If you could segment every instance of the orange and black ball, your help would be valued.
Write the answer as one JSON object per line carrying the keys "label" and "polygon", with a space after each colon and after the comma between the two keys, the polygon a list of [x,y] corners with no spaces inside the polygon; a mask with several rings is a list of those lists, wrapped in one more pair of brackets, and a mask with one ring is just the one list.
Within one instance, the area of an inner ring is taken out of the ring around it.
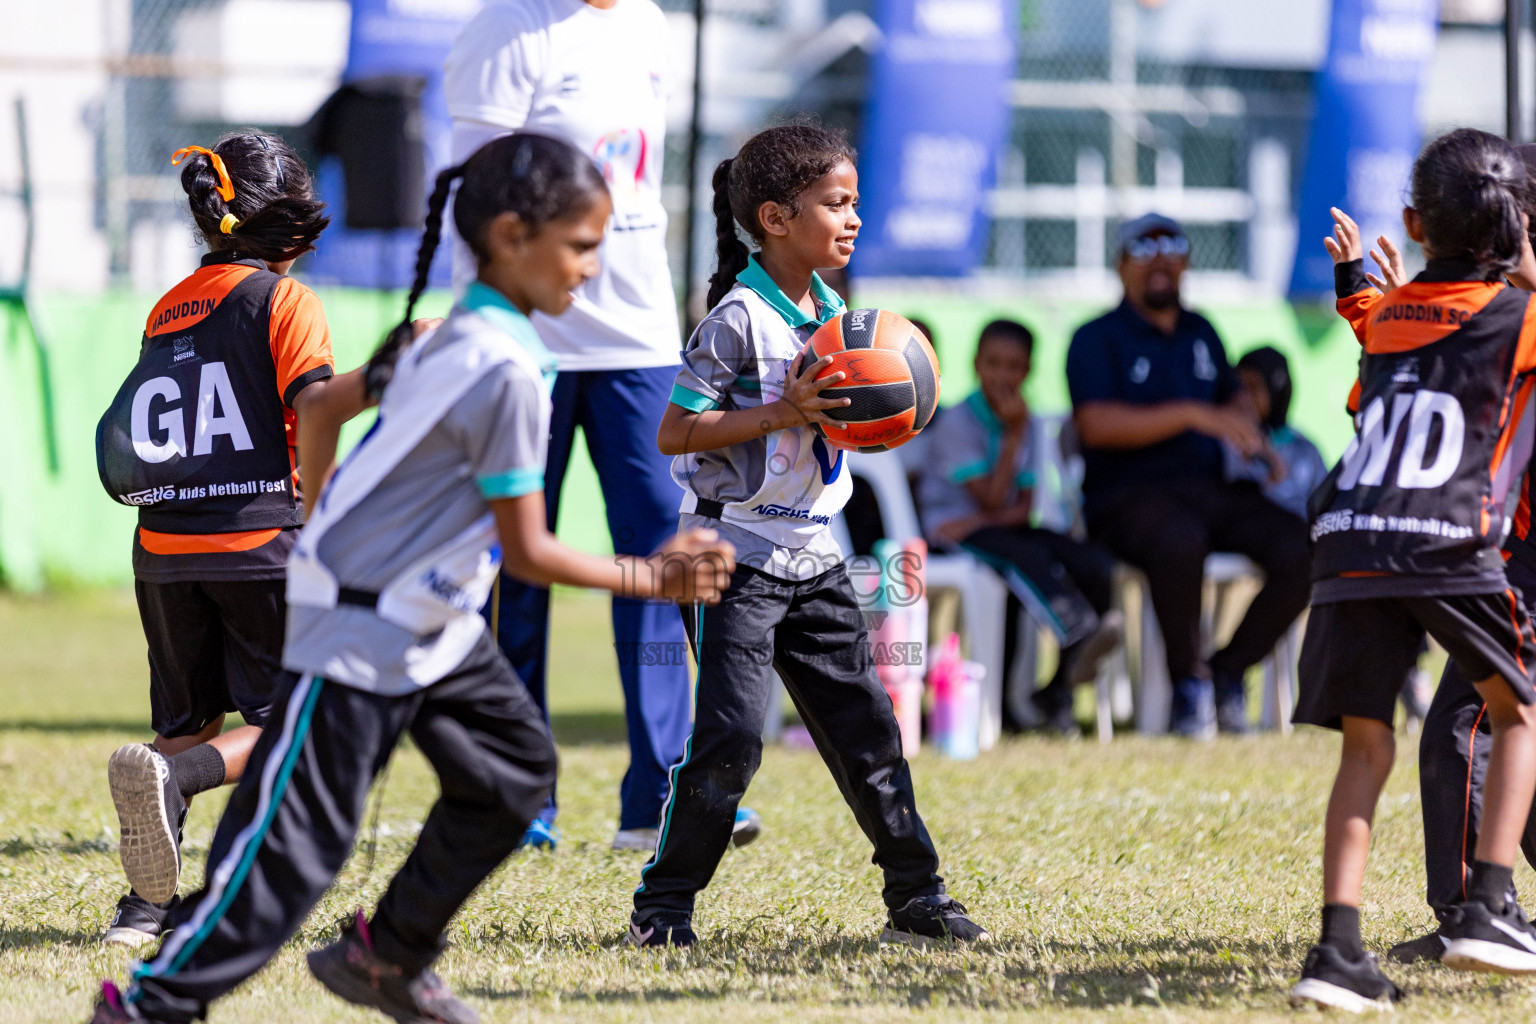
{"label": "orange and black ball", "polygon": [[823,397],[851,399],[851,405],[826,410],[827,415],[849,425],[846,431],[821,431],[829,444],[852,451],[882,451],[900,446],[915,437],[932,419],[941,390],[937,360],[929,341],[905,318],[885,310],[866,308],[849,310],[822,325],[807,343],[807,358],[832,357],[832,364],[818,374],[818,379],[842,371],[846,379],[821,391]]}

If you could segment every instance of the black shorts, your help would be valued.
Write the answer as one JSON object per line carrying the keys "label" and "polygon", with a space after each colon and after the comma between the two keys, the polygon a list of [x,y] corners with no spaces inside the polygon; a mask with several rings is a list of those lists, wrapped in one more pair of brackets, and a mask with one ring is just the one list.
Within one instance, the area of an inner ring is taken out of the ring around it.
{"label": "black shorts", "polygon": [[150,669],[152,726],[157,735],[171,737],[194,735],[226,713],[238,711],[248,724],[262,726],[266,721],[281,670],[286,610],[283,580],[199,581],[157,583],[138,580],[134,586],[146,639]]}
{"label": "black shorts", "polygon": [[1416,661],[1426,632],[1445,648],[1465,679],[1476,681],[1502,676],[1522,705],[1536,703],[1530,672],[1536,668],[1536,635],[1522,603],[1512,589],[1497,593],[1451,596],[1373,598],[1325,603],[1313,606],[1300,658],[1299,701],[1292,721],[1338,729],[1344,716],[1374,719],[1390,725],[1394,720],[1395,704],[1407,673]]}

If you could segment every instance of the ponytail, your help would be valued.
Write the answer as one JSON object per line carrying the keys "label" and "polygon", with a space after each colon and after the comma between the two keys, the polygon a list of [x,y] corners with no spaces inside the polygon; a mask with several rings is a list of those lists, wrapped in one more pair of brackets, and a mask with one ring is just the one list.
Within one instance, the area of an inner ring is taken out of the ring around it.
{"label": "ponytail", "polygon": [[430,269],[440,241],[444,210],[454,182],[464,175],[464,164],[447,168],[440,172],[429,200],[424,232],[417,254],[414,277],[402,321],[392,329],[369,359],[364,372],[365,392],[370,400],[377,400],[390,382],[400,354],[413,339],[412,325],[414,306],[427,287]]}
{"label": "ponytail", "polygon": [[732,210],[729,191],[729,180],[734,158],[727,158],[718,165],[712,176],[713,197],[712,206],[716,221],[717,269],[711,278],[705,306],[712,310],[735,284],[737,276],[748,266],[749,256],[747,248],[740,239]]}
{"label": "ponytail", "polygon": [[364,370],[366,395],[376,400],[389,385],[400,354],[413,340],[412,322],[415,304],[427,287],[430,268],[441,237],[445,209],[456,180],[459,184],[452,211],[458,234],[482,264],[489,260],[488,237],[490,224],[501,214],[514,214],[530,232],[536,232],[548,222],[584,214],[598,197],[607,196],[607,185],[594,160],[568,143],[545,135],[520,131],[492,139],[459,165],[444,169],[437,177],[429,202],[424,230],[415,265],[415,274],[402,321],[392,329],[370,358]]}
{"label": "ponytail", "polygon": [[329,224],[324,202],[316,197],[308,170],[295,151],[281,139],[253,128],[223,135],[212,148],[185,146],[172,155],[172,165],[181,167],[180,181],[199,233],[212,250],[234,250],[270,263],[288,262],[314,249],[316,240]]}
{"label": "ponytail", "polygon": [[738,226],[760,245],[765,240],[759,214],[764,203],[777,203],[792,216],[799,214],[799,197],[809,186],[843,162],[856,163],[856,154],[843,134],[827,130],[810,123],[796,123],[767,128],[744,143],[735,156],[719,163],[712,177],[718,267],[711,279],[706,305],[712,309],[734,285],[737,275],[748,266],[749,251],[738,235]]}
{"label": "ponytail", "polygon": [[1488,281],[1513,271],[1519,265],[1523,244],[1522,214],[1536,199],[1521,155],[1501,137],[1463,127],[1429,142],[1416,160],[1412,175],[1412,207],[1419,213],[1427,247],[1436,257],[1466,260],[1477,264]]}

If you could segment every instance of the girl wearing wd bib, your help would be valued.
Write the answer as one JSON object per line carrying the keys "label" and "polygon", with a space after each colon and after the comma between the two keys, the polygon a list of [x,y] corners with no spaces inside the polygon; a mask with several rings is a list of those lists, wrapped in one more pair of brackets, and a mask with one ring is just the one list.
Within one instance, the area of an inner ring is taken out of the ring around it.
{"label": "girl wearing wd bib", "polygon": [[[762,728],[776,668],[875,851],[874,860],[883,870],[892,941],[974,940],[985,934],[944,891],[936,853],[918,813],[890,699],[877,678],[859,605],[827,525],[848,498],[852,484],[841,452],[824,444],[810,424],[841,429],[823,410],[847,403],[819,395],[842,374],[814,380],[831,360],[808,362],[800,353],[816,327],[845,310],[814,270],[846,266],[859,228],[854,154],[843,139],[811,126],[785,126],[762,131],[716,169],[713,180],[719,267],[710,284],[710,311],[691,338],[658,433],[660,450],[674,457],[673,476],[684,489],[682,529],[713,526],[736,547],[738,566],[718,607],[684,609],[699,669],[694,725],[683,759],[674,768],[659,841],[635,894],[629,941],[638,946],[691,945],[695,895],[708,884],[730,840],[737,807],[760,761]],[[739,223],[762,248],[750,257],[735,233]]]}
{"label": "girl wearing wd bib", "polygon": [[[1342,730],[1344,745],[1325,820],[1321,941],[1309,951],[1290,1001],[1357,1010],[1387,1006],[1399,993],[1362,946],[1359,907],[1375,806],[1392,767],[1395,696],[1426,632],[1441,643],[1484,701],[1493,739],[1475,851],[1459,898],[1441,909],[1442,962],[1459,969],[1518,974],[1536,973],[1536,935],[1513,897],[1512,867],[1536,790],[1536,695],[1531,680],[1536,643],[1526,610],[1510,586],[1500,548],[1531,455],[1532,372],[1536,370],[1536,307],[1530,294],[1503,282],[1531,252],[1525,230],[1529,186],[1521,159],[1503,139],[1465,128],[1429,143],[1412,170],[1412,206],[1403,212],[1408,235],[1423,245],[1428,265],[1418,277],[1387,292],[1363,317],[1356,439],[1310,499],[1314,604],[1301,657],[1301,691],[1294,721]],[[1341,274],[1344,314],[1365,291],[1357,244],[1328,246]]]}
{"label": "girl wearing wd bib", "polygon": [[[221,138],[211,150],[191,145],[174,155],[197,229],[210,248],[199,269],[165,294],[147,318],[139,360],[100,422],[97,439],[100,480],[114,499],[139,508],[133,550],[136,595],[149,653],[152,743],[123,746],[109,760],[108,776],[120,823],[120,856],[132,889],[120,902],[104,941],[137,946],[159,937],[179,879],[181,825],[192,795],[239,780],[269,711],[283,647],[285,567],[302,521],[295,460],[295,417],[331,386],[332,359],[326,319],[317,296],[285,274],[328,225],[304,164],[280,138],[245,130]],[[223,733],[225,715],[239,711],[245,725]]]}
{"label": "girl wearing wd bib", "polygon": [[[326,486],[289,564],[285,673],[265,732],[214,836],[204,888],[171,914],[175,932],[153,960],[137,968],[126,995],[106,984],[93,1024],[137,1020],[182,1022],[204,1017],[208,1004],[254,973],[288,940],[338,873],[351,849],[372,780],[407,731],[437,772],[442,790],[414,849],[369,920],[360,913],[338,942],[309,955],[311,972],[337,996],[402,1020],[469,1023],[478,1019],[429,968],[445,946],[444,931],[461,904],[514,848],[555,781],[555,750],[538,709],[498,651],[480,613],[504,554],[508,571],[532,582],[598,587],[636,597],[715,601],[734,564],[731,549],[705,530],[679,535],[652,558],[584,556],[559,544],[546,528],[542,485],[554,364],[527,320],[534,309],[556,316],[570,304],[570,292],[597,271],[596,251],[611,210],[604,182],[586,155],[549,137],[516,133],[488,144],[436,181],[405,320],[378,350],[358,382],[379,399],[379,420]],[[478,277],[442,325],[412,342],[410,310],[425,287],[449,190],[461,178],[453,218],[480,261]],[[333,405],[355,409],[358,396],[339,390]],[[305,468],[319,479],[324,467],[306,457]]]}

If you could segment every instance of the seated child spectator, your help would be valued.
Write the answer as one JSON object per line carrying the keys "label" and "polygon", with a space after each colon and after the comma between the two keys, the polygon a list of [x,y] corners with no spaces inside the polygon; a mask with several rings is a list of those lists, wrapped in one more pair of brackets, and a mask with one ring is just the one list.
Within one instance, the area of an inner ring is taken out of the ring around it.
{"label": "seated child spectator", "polygon": [[984,327],[978,340],[974,366],[979,389],[948,411],[938,426],[927,428],[929,457],[918,481],[918,506],[930,543],[940,548],[963,547],[1001,572],[1016,596],[1055,633],[1063,651],[1051,683],[1033,694],[1031,702],[1051,728],[1068,733],[1078,729],[1072,710],[1072,684],[1093,679],[1098,661],[1118,643],[1123,631],[1123,617],[1110,611],[1114,559],[1100,546],[1030,525],[1034,482],[1029,409],[1021,391],[1031,368],[1033,336],[1021,323],[997,319]]}
{"label": "seated child spectator", "polygon": [[1239,383],[1252,405],[1271,451],[1248,462],[1249,472],[1239,471],[1234,476],[1257,479],[1270,500],[1306,520],[1308,496],[1327,473],[1328,468],[1315,445],[1306,437],[1288,425],[1287,418],[1292,395],[1292,384],[1287,358],[1276,349],[1266,346],[1252,350],[1241,357],[1235,367]]}

